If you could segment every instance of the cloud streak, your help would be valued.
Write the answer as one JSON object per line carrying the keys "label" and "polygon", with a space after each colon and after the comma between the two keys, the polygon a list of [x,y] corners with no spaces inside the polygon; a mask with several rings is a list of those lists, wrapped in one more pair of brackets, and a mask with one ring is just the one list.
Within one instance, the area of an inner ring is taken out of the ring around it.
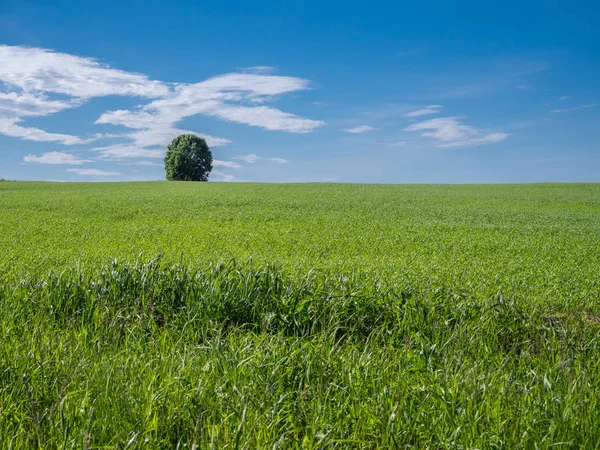
{"label": "cloud streak", "polygon": [[437,114],[441,111],[442,107],[442,105],[429,105],[427,107],[410,112],[404,115],[404,117],[409,118],[413,118],[422,116],[426,115]]}
{"label": "cloud streak", "polygon": [[230,143],[228,138],[211,136],[200,132],[180,129],[177,125],[182,120],[199,114],[268,130],[295,133],[309,133],[324,125],[323,121],[306,118],[265,105],[276,100],[282,95],[310,89],[310,81],[301,78],[272,75],[273,68],[266,66],[255,66],[238,73],[231,73],[215,77],[196,83],[168,83],[151,79],[145,75],[115,69],[92,58],[81,57],[39,48],[0,45],[0,85],[6,92],[0,93],[0,134],[23,139],[44,142],[57,142],[65,145],[84,144],[109,136],[100,134],[90,138],[48,132],[38,128],[23,126],[22,121],[27,117],[45,116],[81,106],[92,97],[121,96],[146,99],[150,102],[130,110],[106,111],[95,121],[96,125],[120,126],[131,130],[119,136],[124,140],[113,145],[95,148],[100,159],[120,160],[130,158],[163,157],[165,145],[180,133],[193,133],[205,138],[212,148]]}
{"label": "cloud streak", "polygon": [[91,150],[99,152],[99,159],[106,160],[121,160],[131,158],[162,158],[165,156],[166,150],[162,149],[150,149],[140,148],[139,146],[127,144],[117,144],[112,146],[98,147],[94,148]]}
{"label": "cloud streak", "polygon": [[277,71],[276,67],[270,66],[262,66],[258,65],[258,66],[247,67],[240,69],[244,72],[253,73],[264,74],[273,73]]}
{"label": "cloud streak", "polygon": [[592,108],[599,106],[599,104],[585,104],[587,105],[582,105],[571,108],[556,109],[551,111],[553,113],[565,113],[583,109],[587,109]]}
{"label": "cloud streak", "polygon": [[18,93],[16,92],[0,93],[0,115],[14,118],[32,116],[43,116],[53,114],[70,108],[74,108],[79,106],[83,103],[78,99],[67,100],[50,100],[47,95],[42,93],[34,94],[26,92]]}
{"label": "cloud streak", "polygon": [[91,58],[85,58],[44,49],[1,45],[0,50],[0,80],[9,85],[20,88],[24,92],[38,92],[57,93],[80,99],[86,99],[111,95],[155,98],[167,95],[170,88],[162,82],[150,80],[145,75],[127,72],[111,68]]}
{"label": "cloud streak", "polygon": [[[179,134],[192,131],[178,129],[174,126],[185,118],[199,114],[216,117],[224,120],[263,128],[268,130],[283,131],[293,133],[309,133],[324,125],[324,122],[300,117],[262,104],[271,101],[279,95],[308,89],[309,84],[307,80],[291,77],[241,73],[243,74],[229,74],[207,80],[199,83],[176,86],[170,96],[153,101],[138,110],[120,110],[106,112],[99,117],[95,124],[106,124],[117,125],[137,130],[127,136],[133,141],[130,146],[149,148],[165,145]],[[229,144],[229,139],[200,134],[206,139],[209,146],[214,147]],[[128,157],[125,152],[121,157]]]}
{"label": "cloud streak", "polygon": [[17,124],[22,120],[18,118],[0,118],[0,133],[10,137],[16,137],[28,140],[42,142],[58,142],[66,145],[83,144],[91,141],[89,140],[85,140],[75,136],[63,134],[50,133],[40,129],[31,127],[24,127]]}
{"label": "cloud streak", "polygon": [[428,120],[410,125],[403,130],[408,131],[423,131],[420,136],[431,138],[437,141],[438,147],[442,148],[475,146],[496,143],[506,139],[509,135],[506,133],[486,133],[482,130],[460,123],[464,117],[446,117]]}
{"label": "cloud streak", "polygon": [[213,164],[212,162],[213,167],[236,168],[242,168],[243,166],[237,163],[231,161],[213,160]]}
{"label": "cloud streak", "polygon": [[363,126],[359,126],[352,128],[343,130],[348,133],[357,134],[361,134],[366,132],[373,131],[377,130],[377,128],[371,126],[365,125],[361,125]]}
{"label": "cloud streak", "polygon": [[118,172],[104,171],[96,169],[66,169],[66,172],[74,173],[81,176],[97,176],[101,177],[110,176],[118,176],[123,174]]}
{"label": "cloud streak", "polygon": [[233,182],[238,181],[237,177],[233,175],[217,170],[213,170],[210,175],[212,181]]}
{"label": "cloud streak", "polygon": [[236,156],[232,159],[242,160],[248,164],[252,164],[258,161],[267,161],[274,162],[280,164],[285,164],[290,162],[287,159],[278,157],[261,157],[254,153],[251,154]]}
{"label": "cloud streak", "polygon": [[85,160],[71,154],[62,152],[49,152],[41,155],[42,156],[29,155],[25,156],[23,160],[26,162],[30,162],[43,164],[58,165],[81,165],[91,161]]}

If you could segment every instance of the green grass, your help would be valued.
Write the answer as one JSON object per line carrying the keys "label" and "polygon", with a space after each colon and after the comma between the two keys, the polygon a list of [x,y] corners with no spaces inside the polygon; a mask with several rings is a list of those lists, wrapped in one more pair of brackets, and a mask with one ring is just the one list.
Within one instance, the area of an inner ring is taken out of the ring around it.
{"label": "green grass", "polygon": [[7,448],[440,448],[599,448],[600,442],[600,184],[472,186],[290,185],[187,183],[62,184],[14,182],[0,184],[0,441]]}

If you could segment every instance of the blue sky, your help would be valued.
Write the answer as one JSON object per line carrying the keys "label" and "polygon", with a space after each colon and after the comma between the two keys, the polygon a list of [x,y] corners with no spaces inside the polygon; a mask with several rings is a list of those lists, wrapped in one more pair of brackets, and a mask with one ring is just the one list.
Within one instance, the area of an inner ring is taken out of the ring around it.
{"label": "blue sky", "polygon": [[600,5],[596,2],[371,2],[111,1],[96,2],[0,0],[0,177],[19,180],[120,181],[165,179],[162,159],[168,142],[182,131],[205,136],[217,161],[210,180],[286,182],[323,181],[386,183],[489,183],[559,181],[600,181]]}

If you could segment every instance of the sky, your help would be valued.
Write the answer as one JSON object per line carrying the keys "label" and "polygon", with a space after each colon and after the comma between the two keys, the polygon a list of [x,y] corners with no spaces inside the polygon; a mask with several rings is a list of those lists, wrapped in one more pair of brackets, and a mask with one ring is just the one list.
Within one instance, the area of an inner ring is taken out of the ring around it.
{"label": "sky", "polygon": [[234,1],[106,1],[100,2],[0,0],[0,177],[5,179],[63,181],[133,181],[165,179],[163,159],[168,143],[180,133],[193,133],[206,138],[215,159],[210,181],[404,183],[600,182],[600,3],[591,1],[420,2]]}

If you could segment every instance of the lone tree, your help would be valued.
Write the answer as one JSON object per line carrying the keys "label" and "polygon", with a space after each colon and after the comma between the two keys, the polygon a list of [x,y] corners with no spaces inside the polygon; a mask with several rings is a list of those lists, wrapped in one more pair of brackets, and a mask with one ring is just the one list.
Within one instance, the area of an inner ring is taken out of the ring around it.
{"label": "lone tree", "polygon": [[184,134],[177,137],[168,145],[168,149],[164,161],[167,180],[174,181],[207,181],[209,174],[212,169],[213,158],[208,146],[204,139],[192,134]]}

